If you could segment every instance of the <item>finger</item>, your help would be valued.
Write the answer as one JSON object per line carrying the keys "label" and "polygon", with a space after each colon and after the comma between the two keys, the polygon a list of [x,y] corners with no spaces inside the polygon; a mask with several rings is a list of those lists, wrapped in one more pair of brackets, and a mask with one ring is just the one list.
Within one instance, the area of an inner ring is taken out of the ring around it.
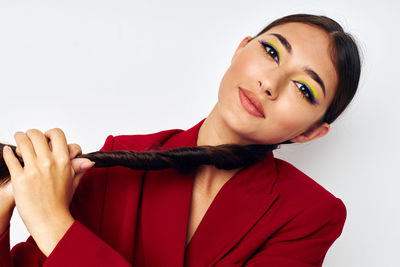
{"label": "finger", "polygon": [[20,163],[18,159],[17,159],[9,146],[4,146],[3,151],[3,155],[4,161],[9,171],[11,179],[12,178],[19,176],[22,172],[23,174],[23,168]]}
{"label": "finger", "polygon": [[73,159],[71,162],[72,168],[74,169],[75,173],[74,179],[73,182],[73,192],[75,192],[75,190],[78,186],[80,182],[81,179],[88,169],[90,169],[95,163],[87,159],[81,158],[77,158],[79,159]]}
{"label": "finger", "polygon": [[15,149],[17,155],[20,157],[22,157],[21,153],[18,147],[16,147],[16,151]]}
{"label": "finger", "polygon": [[36,129],[31,129],[26,131],[26,134],[29,138],[30,139],[34,149],[37,157],[40,158],[50,158],[51,156],[51,151],[49,147],[47,139],[44,134],[40,131]]}
{"label": "finger", "polygon": [[78,159],[74,159],[71,161],[71,165],[75,173],[78,173],[83,172],[91,168],[94,164],[95,163],[89,160],[90,159],[82,158],[76,158]]}
{"label": "finger", "polygon": [[52,150],[53,154],[58,155],[67,155],[69,156],[68,148],[66,138],[62,130],[58,128],[54,128],[45,132],[45,136],[49,138],[51,142]]}
{"label": "finger", "polygon": [[21,156],[24,162],[24,165],[27,166],[33,162],[36,158],[35,150],[34,149],[30,139],[28,137],[25,133],[21,132],[14,133],[14,137],[16,141],[17,146],[21,152]]}
{"label": "finger", "polygon": [[82,151],[80,146],[76,144],[68,144],[68,148],[69,154],[70,159],[72,159],[76,157],[78,155],[82,154]]}

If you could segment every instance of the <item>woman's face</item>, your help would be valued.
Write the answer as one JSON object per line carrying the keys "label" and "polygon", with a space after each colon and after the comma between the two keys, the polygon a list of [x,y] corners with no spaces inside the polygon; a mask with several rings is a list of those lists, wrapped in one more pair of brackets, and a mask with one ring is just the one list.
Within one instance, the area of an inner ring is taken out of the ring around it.
{"label": "woman's face", "polygon": [[[329,131],[329,125],[325,123],[321,124],[316,124],[323,116],[332,100],[337,82],[337,75],[331,58],[330,39],[327,33],[318,27],[301,23],[287,23],[272,28],[267,32],[248,42],[251,37],[246,37],[240,44],[234,55],[230,66],[222,79],[219,90],[217,108],[217,112],[227,126],[231,128],[242,139],[249,143],[275,144],[288,140],[295,142],[305,142],[324,135]],[[248,101],[254,102],[254,96],[259,100],[259,106],[256,110]]]}

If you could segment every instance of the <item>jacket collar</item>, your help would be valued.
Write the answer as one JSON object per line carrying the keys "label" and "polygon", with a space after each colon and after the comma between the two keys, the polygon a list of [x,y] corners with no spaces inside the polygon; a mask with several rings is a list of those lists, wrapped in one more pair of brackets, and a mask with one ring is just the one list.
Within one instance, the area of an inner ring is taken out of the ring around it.
{"label": "jacket collar", "polygon": [[[187,247],[185,248],[191,199],[194,177],[194,173],[182,174],[172,169],[146,172],[143,189],[142,216],[143,243],[146,265],[153,266],[203,266],[215,264],[234,246],[238,243],[266,212],[278,195],[271,193],[277,174],[273,154],[271,153],[261,161],[237,172],[232,178],[225,183],[216,196],[207,211]],[[197,146],[197,139],[199,130],[205,118],[190,129],[175,134],[162,145],[161,149],[169,149],[186,146]]]}

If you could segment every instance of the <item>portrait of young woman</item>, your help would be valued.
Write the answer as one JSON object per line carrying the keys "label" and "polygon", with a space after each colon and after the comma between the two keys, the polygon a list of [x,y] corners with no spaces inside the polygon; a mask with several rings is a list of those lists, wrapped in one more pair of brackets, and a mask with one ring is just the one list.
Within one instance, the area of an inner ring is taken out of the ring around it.
{"label": "portrait of young woman", "polygon": [[[34,127],[12,133],[14,140],[1,140],[0,193],[0,266],[233,266],[285,266],[289,267],[322,266],[328,252],[342,234],[348,215],[347,203],[332,190],[291,163],[276,156],[282,148],[296,149],[299,144],[313,144],[328,134],[336,121],[357,96],[362,69],[362,51],[356,37],[328,14],[298,12],[268,17],[268,21],[254,34],[246,34],[239,39],[229,57],[229,63],[220,77],[215,95],[216,99],[210,109],[187,127],[172,127],[141,133],[110,131],[99,152],[87,153],[86,143],[70,142],[69,129],[58,126],[45,129]],[[79,131],[91,131],[90,124],[96,122],[95,108],[88,99],[78,100],[76,95],[57,90],[44,100],[48,113],[56,109],[54,118],[65,116],[70,111],[57,109],[57,101],[69,102],[71,111],[77,103],[86,103],[94,112],[85,113],[87,128]],[[156,85],[163,76],[144,68],[142,76],[151,71],[148,88],[134,88],[135,93],[128,93],[140,99],[142,90],[154,90],[147,108],[157,114],[157,120],[173,122],[175,117],[165,117],[157,104],[169,94],[161,88],[152,88],[152,79]],[[9,242],[12,235],[11,219],[17,212],[28,233],[28,238],[14,245]],[[168,53],[169,44],[163,45],[163,35],[153,32],[141,45],[154,45]],[[124,124],[135,124],[135,120],[146,120],[147,110],[141,110],[133,117],[126,113],[110,115],[120,117]],[[186,87],[188,97],[196,82],[182,79],[182,83],[173,85]],[[110,99],[124,103],[126,96],[119,94]],[[185,117],[185,103],[177,110]],[[29,103],[29,99],[22,98],[20,103]],[[181,92],[181,103],[187,97]],[[121,19],[118,30],[123,29]],[[203,73],[196,73],[200,80]],[[101,123],[108,124],[107,117]],[[196,40],[187,40],[187,45]]]}

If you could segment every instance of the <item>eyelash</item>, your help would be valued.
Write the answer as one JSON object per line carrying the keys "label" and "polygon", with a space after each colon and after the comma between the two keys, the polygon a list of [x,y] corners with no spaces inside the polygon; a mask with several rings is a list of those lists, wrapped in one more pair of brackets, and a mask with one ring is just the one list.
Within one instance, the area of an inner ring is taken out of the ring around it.
{"label": "eyelash", "polygon": [[293,80],[292,80],[302,95],[304,97],[312,104],[318,104],[318,101],[317,101],[312,93],[311,89],[305,84],[304,83]]}
{"label": "eyelash", "polygon": [[[304,97],[312,104],[318,104],[318,103],[314,97],[311,90],[307,85],[303,83],[298,81],[292,80],[302,95]],[[280,60],[278,51],[275,47],[264,40],[261,40],[260,43],[264,48],[265,53],[270,57],[279,65]]]}
{"label": "eyelash", "polygon": [[279,66],[280,57],[279,59],[279,54],[276,48],[275,47],[264,40],[261,40],[260,43],[264,48],[264,50],[268,56],[270,56]]}

